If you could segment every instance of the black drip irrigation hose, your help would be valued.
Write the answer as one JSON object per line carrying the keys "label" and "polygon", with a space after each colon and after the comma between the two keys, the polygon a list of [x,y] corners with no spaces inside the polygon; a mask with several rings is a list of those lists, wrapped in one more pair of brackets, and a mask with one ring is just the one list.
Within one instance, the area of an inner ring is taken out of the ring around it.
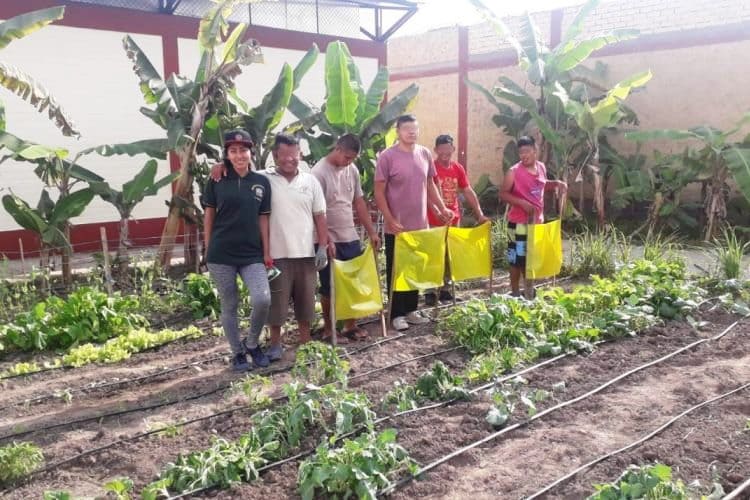
{"label": "black drip irrigation hose", "polygon": [[750,478],[749,478],[741,484],[722,499],[723,500],[738,500],[742,497],[739,496],[746,490],[750,489]]}
{"label": "black drip irrigation hose", "polygon": [[[40,428],[22,431],[0,437],[0,441],[16,438],[30,434],[46,431],[54,429],[122,415],[137,412],[146,411],[202,398],[227,389],[231,386],[232,382],[221,384],[210,390],[187,397],[140,407],[127,409],[109,413],[81,418],[76,420],[54,424]],[[448,352],[460,349],[462,347],[455,347],[450,349],[438,351],[424,355],[422,355],[394,364],[384,366],[355,376],[349,379],[360,378],[364,376],[383,371],[411,362],[438,355]],[[292,369],[294,365],[287,365],[273,370],[261,372],[262,375],[271,375],[286,372]],[[245,408],[244,405],[233,409],[232,412]],[[394,336],[388,338],[388,340],[394,340],[401,337]],[[363,346],[358,352],[367,348],[372,346]],[[378,342],[381,344],[387,339],[385,339]]]}
{"label": "black drip irrigation hose", "polygon": [[[591,467],[620,453],[627,451],[644,443],[663,431],[682,418],[695,411],[722,399],[726,398],[744,390],[750,388],[750,383],[746,383],[732,390],[693,406],[674,417],[648,434],[633,442],[623,447],[609,453],[602,455],[554,481],[531,495],[524,499],[530,500],[537,498],[569,480],[578,474]],[[725,499],[730,497],[724,497]]]}
{"label": "black drip irrigation hose", "polygon": [[415,474],[408,476],[379,491],[378,496],[387,496],[409,483],[414,479],[464,453],[517,429],[527,426],[533,422],[542,418],[549,414],[572,405],[590,397],[606,389],[631,375],[665,361],[684,352],[707,342],[718,340],[724,336],[742,321],[750,316],[746,315],[729,326],[721,333],[713,337],[699,340],[676,350],[662,357],[634,368],[614,378],[592,390],[582,395],[549,408],[538,413],[532,417],[513,425],[504,428],[470,444],[456,450],[438,459],[423,467]]}

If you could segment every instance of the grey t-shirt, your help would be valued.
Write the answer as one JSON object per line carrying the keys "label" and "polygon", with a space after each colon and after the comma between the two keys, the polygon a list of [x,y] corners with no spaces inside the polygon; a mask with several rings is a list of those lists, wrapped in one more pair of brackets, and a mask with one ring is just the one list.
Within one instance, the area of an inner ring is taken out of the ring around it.
{"label": "grey t-shirt", "polygon": [[359,172],[356,166],[352,164],[345,167],[335,167],[324,157],[314,165],[311,172],[319,182],[322,188],[326,202],[326,214],[329,237],[333,242],[342,242],[357,241],[359,237],[356,231],[354,221],[353,202],[355,198],[363,196]]}

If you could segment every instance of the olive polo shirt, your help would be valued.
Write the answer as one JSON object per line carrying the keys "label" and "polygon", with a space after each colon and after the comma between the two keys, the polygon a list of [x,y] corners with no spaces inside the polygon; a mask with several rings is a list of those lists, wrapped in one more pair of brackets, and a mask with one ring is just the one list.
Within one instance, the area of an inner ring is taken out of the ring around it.
{"label": "olive polo shirt", "polygon": [[263,262],[263,249],[260,233],[259,216],[271,214],[271,187],[267,178],[250,170],[245,177],[240,177],[233,168],[228,168],[226,178],[218,182],[209,180],[205,188],[201,202],[204,207],[212,207],[217,209],[205,260],[210,263],[240,266]]}

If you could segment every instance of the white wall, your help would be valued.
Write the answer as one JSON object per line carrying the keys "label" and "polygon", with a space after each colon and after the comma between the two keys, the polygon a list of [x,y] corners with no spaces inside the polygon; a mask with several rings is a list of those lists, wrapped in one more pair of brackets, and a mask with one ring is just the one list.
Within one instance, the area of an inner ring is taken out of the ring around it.
{"label": "white wall", "polygon": [[[122,47],[123,33],[57,26],[50,26],[23,39],[15,41],[0,52],[0,61],[20,68],[48,88],[74,121],[81,133],[81,139],[63,137],[46,116],[7,90],[0,88],[0,96],[6,107],[7,131],[24,139],[47,145],[67,148],[72,155],[85,148],[107,143],[124,143],[139,139],[162,137],[163,131],[138,111],[143,102],[136,77]],[[34,206],[37,202],[43,185],[33,172],[33,164],[7,161],[0,165],[0,196],[10,189]],[[102,176],[114,187],[119,188],[141,168],[146,160],[145,156],[132,158],[126,156],[105,158],[93,154],[80,163]],[[119,218],[113,207],[97,198],[74,223],[84,223],[111,221]],[[166,187],[156,196],[148,198],[135,210],[134,218],[148,218],[166,215],[164,200],[169,196],[170,188]],[[134,39],[148,55],[157,70],[163,68],[161,37],[134,34]],[[0,230],[19,229],[14,220],[0,207]],[[158,176],[168,174],[168,162],[161,161]]]}

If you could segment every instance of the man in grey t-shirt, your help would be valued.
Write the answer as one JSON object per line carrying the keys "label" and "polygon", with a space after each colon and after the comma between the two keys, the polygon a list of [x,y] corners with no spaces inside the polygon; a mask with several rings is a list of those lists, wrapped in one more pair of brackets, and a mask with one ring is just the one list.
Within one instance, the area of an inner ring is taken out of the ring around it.
{"label": "man in grey t-shirt", "polygon": [[[362,251],[361,244],[354,222],[354,211],[364,227],[375,250],[379,248],[380,240],[373,226],[362,191],[359,170],[351,163],[358,157],[361,147],[359,139],[354,134],[345,134],[339,138],[333,150],[312,168],[311,173],[319,182],[323,190],[326,202],[327,224],[329,239],[335,246],[335,257],[340,260],[350,260],[360,255]],[[324,323],[323,339],[331,338],[334,328],[330,315],[330,264],[319,272],[321,301]],[[355,320],[346,320],[342,337],[337,337],[340,341],[361,340],[368,338],[366,332],[356,326]]]}

